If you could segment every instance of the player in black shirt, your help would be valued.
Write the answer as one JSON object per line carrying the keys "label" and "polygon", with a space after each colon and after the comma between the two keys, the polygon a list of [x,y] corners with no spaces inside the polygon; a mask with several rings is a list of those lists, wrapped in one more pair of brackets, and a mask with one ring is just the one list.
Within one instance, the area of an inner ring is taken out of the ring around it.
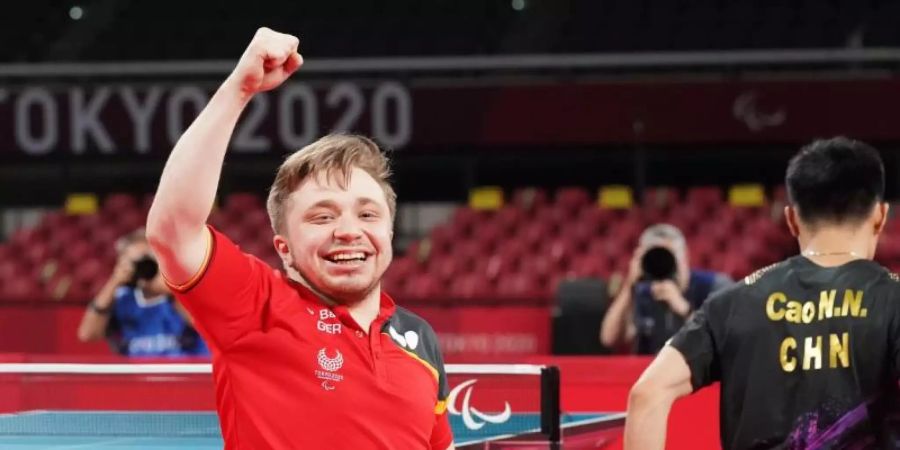
{"label": "player in black shirt", "polygon": [[798,239],[801,254],[754,273],[741,282],[711,297],[670,341],[633,387],[629,400],[625,442],[626,450],[651,450],[664,448],[667,415],[674,400],[717,381],[721,381],[721,442],[724,449],[900,449],[900,283],[898,277],[872,261],[879,236],[885,225],[888,207],[884,200],[884,167],[877,151],[864,143],[843,138],[815,141],[791,159],[786,175],[789,203],[784,212],[791,232]]}

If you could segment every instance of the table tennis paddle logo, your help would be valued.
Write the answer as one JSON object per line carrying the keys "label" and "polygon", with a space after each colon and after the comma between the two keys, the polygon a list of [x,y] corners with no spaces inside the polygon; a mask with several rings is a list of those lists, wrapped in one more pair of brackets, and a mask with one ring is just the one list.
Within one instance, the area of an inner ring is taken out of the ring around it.
{"label": "table tennis paddle logo", "polygon": [[388,329],[389,334],[396,343],[405,348],[409,348],[411,350],[416,350],[417,347],[420,340],[419,336],[416,332],[411,330],[401,334],[391,325]]}
{"label": "table tennis paddle logo", "polygon": [[[486,423],[499,424],[507,422],[510,418],[512,413],[511,408],[508,402],[504,402],[504,407],[503,411],[497,414],[488,414],[480,411],[471,405],[472,392],[477,379],[472,379],[461,383],[451,390],[448,396],[447,403],[447,410],[452,415],[461,416],[464,424],[469,430],[480,430]],[[456,408],[457,398],[464,391],[461,408]]]}

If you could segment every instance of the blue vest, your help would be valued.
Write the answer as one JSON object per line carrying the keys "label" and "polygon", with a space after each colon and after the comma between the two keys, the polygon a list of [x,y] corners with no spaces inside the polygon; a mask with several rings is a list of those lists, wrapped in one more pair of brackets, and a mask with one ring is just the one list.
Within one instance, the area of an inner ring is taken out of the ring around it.
{"label": "blue vest", "polygon": [[124,355],[149,357],[166,356],[201,356],[210,355],[206,345],[196,332],[177,311],[170,296],[165,295],[147,300],[140,289],[123,286],[116,289],[114,309],[108,332],[117,350]]}

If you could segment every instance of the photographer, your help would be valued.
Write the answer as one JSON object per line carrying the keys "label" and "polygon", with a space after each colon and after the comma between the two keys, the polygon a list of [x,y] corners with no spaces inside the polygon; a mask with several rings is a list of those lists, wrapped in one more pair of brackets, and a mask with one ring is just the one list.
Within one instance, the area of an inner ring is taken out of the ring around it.
{"label": "photographer", "polygon": [[174,299],[159,273],[157,262],[148,245],[143,229],[138,229],[119,239],[116,245],[118,260],[111,276],[87,307],[78,330],[79,341],[86,342],[107,338],[117,352],[127,356],[155,357],[160,356],[207,356],[209,352],[205,344],[193,328],[190,316]]}
{"label": "photographer", "polygon": [[642,234],[629,266],[629,270],[617,295],[611,304],[603,320],[600,335],[601,344],[611,349],[629,348],[635,354],[655,354],[662,348],[667,340],[676,333],[694,310],[698,309],[710,294],[731,284],[732,280],[727,275],[709,271],[689,269],[685,238],[679,229],[669,224],[656,224],[647,228]]}

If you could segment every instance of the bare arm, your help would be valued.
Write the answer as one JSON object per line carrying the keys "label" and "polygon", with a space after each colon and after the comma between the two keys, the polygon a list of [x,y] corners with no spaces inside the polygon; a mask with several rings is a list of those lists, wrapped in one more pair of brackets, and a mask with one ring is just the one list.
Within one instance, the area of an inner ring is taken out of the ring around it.
{"label": "bare arm", "polygon": [[670,346],[665,346],[632,388],[629,397],[625,431],[625,450],[661,450],[665,449],[666,428],[669,412],[675,400],[691,393],[692,389],[690,369],[681,353]]}
{"label": "bare arm", "polygon": [[[101,288],[92,301],[93,307],[89,305],[85,311],[79,326],[77,333],[78,339],[82,342],[88,342],[98,340],[104,338],[106,333],[106,329],[109,323],[111,315],[111,310],[114,300],[115,291],[119,285],[110,280]],[[94,307],[108,311],[104,313],[97,312]]]}
{"label": "bare arm", "polygon": [[297,51],[299,41],[296,37],[261,28],[257,32],[232,73],[219,88],[205,108],[181,137],[171,153],[163,171],[148,218],[147,236],[159,260],[161,271],[171,283],[178,285],[187,282],[200,270],[206,253],[208,234],[205,224],[213,205],[228,142],[242,112],[254,94],[277,87],[287,79],[303,62]]}
{"label": "bare arm", "polygon": [[633,319],[633,288],[642,275],[640,261],[645,249],[639,246],[634,252],[630,261],[627,274],[618,292],[603,318],[600,335],[600,340],[602,345],[609,348],[614,348],[624,345],[630,345],[634,340],[637,332]]}
{"label": "bare arm", "polygon": [[632,318],[633,314],[633,297],[632,286],[626,282],[617,294],[603,318],[600,335],[600,340],[603,346],[610,348],[615,348],[625,344],[629,344],[633,341],[636,334],[636,329]]}
{"label": "bare arm", "polygon": [[[104,338],[114,305],[116,289],[130,280],[133,273],[133,261],[127,256],[120,256],[111,276],[92,300],[93,307],[89,305],[83,316],[77,332],[78,339],[82,342],[88,342]],[[104,313],[98,312],[95,308],[108,311]]]}

